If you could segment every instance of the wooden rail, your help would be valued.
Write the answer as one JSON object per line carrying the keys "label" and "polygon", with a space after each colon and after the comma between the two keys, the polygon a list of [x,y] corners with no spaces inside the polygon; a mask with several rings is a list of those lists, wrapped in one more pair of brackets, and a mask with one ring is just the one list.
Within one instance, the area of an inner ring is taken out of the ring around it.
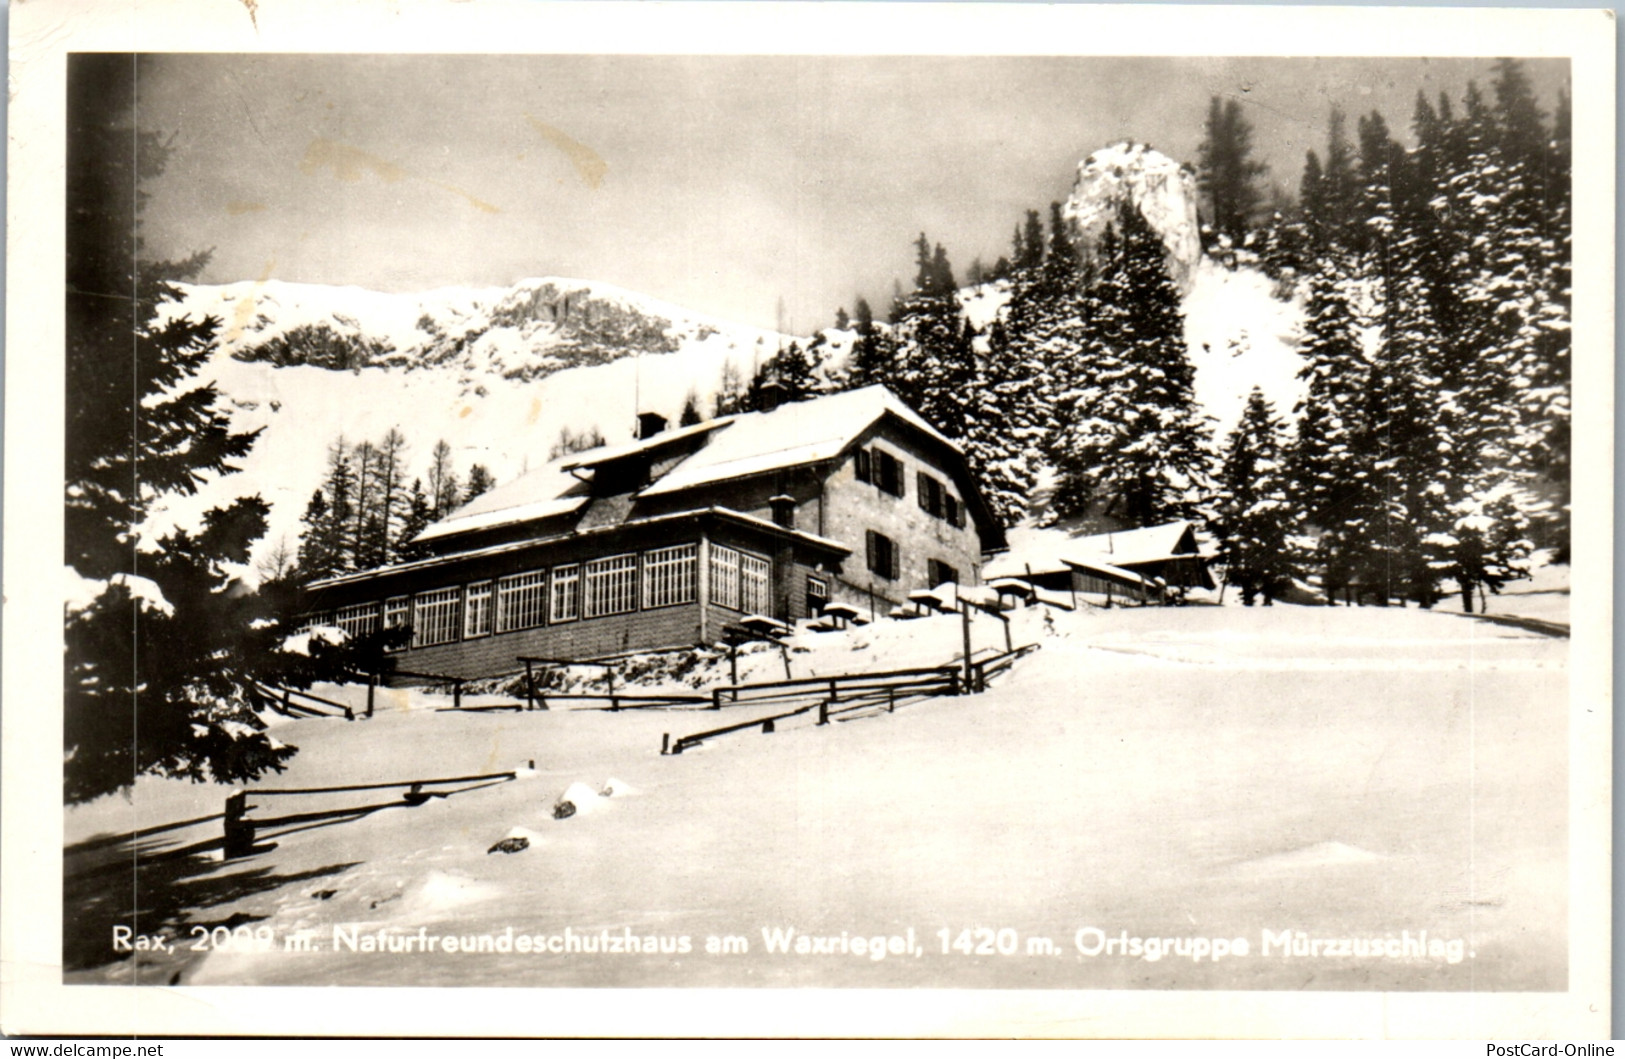
{"label": "wooden rail", "polygon": [[818,725],[827,725],[832,717],[885,705],[890,713],[899,701],[985,691],[991,679],[1009,670],[1017,660],[1039,649],[1039,644],[1029,644],[980,659],[939,666],[798,679],[759,684],[723,686],[713,689],[712,709],[721,709],[724,696],[730,696],[730,705],[790,703],[816,695],[816,700],[784,711],[671,739],[670,733],[663,734],[661,755],[677,755],[711,738],[757,728],[764,734],[774,733],[777,723],[818,710]]}
{"label": "wooden rail", "polygon": [[945,674],[957,672],[957,665],[945,665],[793,679],[763,683],[720,685],[711,690],[712,709],[722,709],[725,697],[730,705],[753,704],[802,698],[820,691],[827,691],[829,698],[839,697],[842,690],[850,691],[866,688],[883,688],[889,684],[916,678],[939,677]]}
{"label": "wooden rail", "polygon": [[[774,733],[778,722],[818,710],[818,725],[828,724],[831,717],[884,704],[890,712],[901,701],[960,693],[961,687],[957,666],[944,666],[922,669],[889,671],[884,674],[858,674],[718,688],[718,692],[774,690],[774,694],[751,698],[749,704],[802,701],[801,705],[784,711],[679,737],[674,742],[669,733],[663,734],[662,755],[678,754],[711,738],[757,727],[765,734]],[[894,677],[911,676],[915,679],[875,680],[880,676]],[[815,701],[804,702],[810,695]]]}
{"label": "wooden rail", "polygon": [[1017,660],[1038,650],[1041,645],[1033,643],[997,654],[971,663],[971,693],[979,693],[986,690],[988,682],[994,677],[1008,671]]}
{"label": "wooden rail", "polygon": [[[273,708],[289,716],[300,714],[316,717],[333,718],[341,715],[347,720],[354,720],[355,716],[352,708],[346,704],[322,697],[306,691],[255,682],[260,691],[272,699]],[[298,696],[338,710],[338,714],[318,709],[293,701],[292,696]]]}
{"label": "wooden rail", "polygon": [[[421,805],[437,792],[425,792],[423,788],[465,783],[512,781],[518,777],[515,771],[444,778],[419,779],[378,783],[305,788],[274,788],[236,791],[227,797],[223,817],[223,855],[226,860],[254,853],[257,828],[363,815],[394,804]],[[315,811],[268,819],[252,820],[247,818],[248,811],[259,806],[247,803],[249,793],[259,797],[310,795],[394,789],[406,788],[400,803],[390,803],[345,809]],[[439,792],[442,797],[457,792]]]}

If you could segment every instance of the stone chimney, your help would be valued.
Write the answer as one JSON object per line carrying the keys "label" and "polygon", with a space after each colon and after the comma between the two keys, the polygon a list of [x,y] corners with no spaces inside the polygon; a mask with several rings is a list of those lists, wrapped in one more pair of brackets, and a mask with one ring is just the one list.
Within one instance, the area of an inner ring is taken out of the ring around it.
{"label": "stone chimney", "polygon": [[796,522],[796,510],[797,502],[793,497],[783,494],[779,494],[770,498],[769,503],[771,508],[773,521],[776,525],[788,529],[794,529]]}

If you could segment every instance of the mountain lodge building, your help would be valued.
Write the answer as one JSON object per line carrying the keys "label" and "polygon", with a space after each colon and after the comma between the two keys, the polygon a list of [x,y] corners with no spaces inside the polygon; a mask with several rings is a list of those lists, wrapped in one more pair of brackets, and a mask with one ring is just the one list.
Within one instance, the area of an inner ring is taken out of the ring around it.
{"label": "mountain lodge building", "polygon": [[827,603],[839,600],[875,616],[906,602],[909,591],[946,582],[977,585],[984,555],[1005,548],[1004,532],[981,496],[961,449],[880,385],[667,430],[659,416],[641,416],[637,441],[566,456],[488,492],[426,529],[416,539],[432,553],[423,559],[326,578],[308,586],[314,617],[357,636],[384,627],[411,625],[412,641],[399,655],[404,669],[472,677],[512,672],[521,656],[587,660],[664,647],[717,643],[726,628],[754,615],[789,623],[817,616]]}

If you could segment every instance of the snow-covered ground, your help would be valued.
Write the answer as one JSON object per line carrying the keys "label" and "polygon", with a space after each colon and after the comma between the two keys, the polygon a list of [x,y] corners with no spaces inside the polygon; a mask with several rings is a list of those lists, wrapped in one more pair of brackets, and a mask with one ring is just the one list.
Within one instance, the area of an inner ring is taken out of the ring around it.
{"label": "snow-covered ground", "polygon": [[[761,709],[448,713],[418,707],[447,703],[413,692],[386,696],[372,721],[284,721],[276,734],[302,750],[265,788],[381,782],[522,768],[522,778],[338,822],[316,821],[260,836],[276,848],[236,862],[217,861],[223,789],[152,780],[66,814],[69,981],[297,984],[994,986],[1012,988],[1563,989],[1567,970],[1567,640],[1442,610],[1278,606],[1019,611],[1014,640],[1043,644],[983,696],[933,700],[820,728],[797,721],[722,737],[675,757],[659,755],[662,733],[687,734],[756,715]],[[946,616],[797,636],[796,675],[947,662],[959,651],[960,620]],[[1433,939],[1437,954],[1366,957],[1261,955],[1265,933],[1286,938]],[[1251,953],[1218,960],[1087,953],[1103,937],[1248,939]],[[143,911],[140,929],[168,933],[179,949],[115,961],[108,949],[110,923],[128,921],[132,892]],[[249,797],[253,816],[395,803],[398,790],[305,798]],[[188,952],[192,924],[236,928],[246,950],[260,929],[272,951]],[[387,951],[389,939],[449,936],[509,945],[506,952]],[[837,939],[832,953],[769,952],[764,932],[789,930]],[[552,808],[572,784],[598,791],[611,781],[626,797],[575,796],[581,811],[559,821]],[[747,656],[746,679],[783,675],[777,651]],[[132,889],[130,831],[182,824],[139,837],[148,866]],[[998,624],[983,616],[973,626],[977,651],[1003,646]],[[548,946],[598,949],[607,936],[643,952],[548,952]],[[746,952],[707,954],[709,939],[743,938]],[[903,938],[878,958],[851,938]],[[486,853],[508,835],[529,840],[518,853]]]}

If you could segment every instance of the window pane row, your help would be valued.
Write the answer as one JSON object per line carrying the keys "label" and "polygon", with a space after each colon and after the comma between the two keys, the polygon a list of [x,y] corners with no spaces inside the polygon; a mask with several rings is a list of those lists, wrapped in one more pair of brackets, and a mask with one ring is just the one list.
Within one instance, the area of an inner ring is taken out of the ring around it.
{"label": "window pane row", "polygon": [[583,617],[590,618],[629,612],[636,609],[637,556],[628,554],[594,561],[585,565],[585,597]]}
{"label": "window pane row", "polygon": [[769,564],[767,560],[741,552],[740,557],[740,609],[748,613],[764,613],[769,609],[768,598]]}
{"label": "window pane row", "polygon": [[544,625],[547,594],[547,575],[544,570],[502,578],[498,583],[497,596],[496,631],[500,633]]}
{"label": "window pane row", "polygon": [[649,552],[645,556],[645,607],[652,608],[694,602],[696,595],[697,549],[695,545],[683,545]]}
{"label": "window pane row", "polygon": [[471,638],[489,635],[492,630],[492,583],[487,581],[468,585],[466,600],[464,638]]}
{"label": "window pane row", "polygon": [[[692,543],[649,551],[642,556],[642,577],[638,554],[625,554],[582,564],[571,564],[470,584],[341,608],[334,615],[334,622],[353,638],[383,629],[412,625],[412,647],[425,647],[545,625],[632,612],[638,609],[640,584],[644,609],[692,603],[698,598],[698,547]],[[764,612],[770,607],[770,561],[732,548],[713,546],[710,550],[711,598],[716,603],[745,612]]]}
{"label": "window pane row", "polygon": [[345,607],[338,610],[334,623],[346,633],[351,640],[356,639],[375,633],[379,626],[379,606],[375,603],[364,603]]}
{"label": "window pane row", "polygon": [[415,600],[413,647],[422,647],[451,642],[458,638],[458,621],[462,591],[460,587],[452,587],[418,595]]}

